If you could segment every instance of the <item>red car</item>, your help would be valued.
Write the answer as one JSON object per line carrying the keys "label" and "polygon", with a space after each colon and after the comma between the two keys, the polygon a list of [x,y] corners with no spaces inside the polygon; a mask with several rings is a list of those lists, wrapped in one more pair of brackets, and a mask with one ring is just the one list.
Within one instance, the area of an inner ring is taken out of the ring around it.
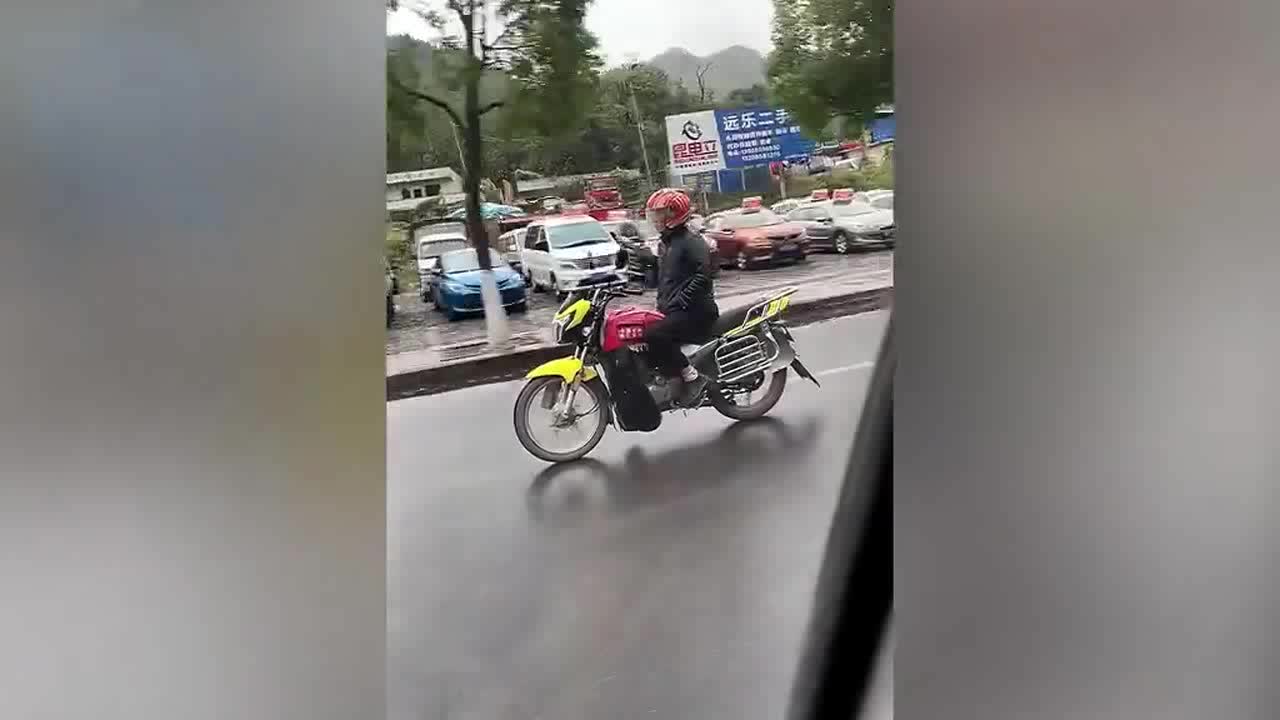
{"label": "red car", "polygon": [[749,207],[717,214],[710,219],[703,231],[705,236],[716,243],[718,259],[722,265],[731,265],[743,270],[761,265],[774,264],[780,261],[805,261],[809,251],[809,243],[803,226],[790,222],[768,209],[760,207]]}

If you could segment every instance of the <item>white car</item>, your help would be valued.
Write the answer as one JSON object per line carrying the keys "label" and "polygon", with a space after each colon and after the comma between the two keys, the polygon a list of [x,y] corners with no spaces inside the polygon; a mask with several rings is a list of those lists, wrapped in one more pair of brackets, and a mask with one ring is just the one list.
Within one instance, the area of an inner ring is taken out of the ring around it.
{"label": "white car", "polygon": [[521,255],[523,248],[527,229],[522,227],[505,233],[499,236],[497,245],[507,263],[520,271],[522,263]]}
{"label": "white car", "polygon": [[522,270],[527,282],[534,290],[552,289],[562,294],[581,285],[591,285],[607,279],[627,280],[625,260],[621,254],[622,248],[599,221],[588,215],[550,218],[527,226],[521,257]]}
{"label": "white car", "polygon": [[889,189],[875,189],[856,193],[855,192],[854,199],[870,205],[878,209],[882,209],[892,211],[894,207],[893,203],[894,191]]}
{"label": "white car", "polygon": [[896,229],[893,211],[879,208],[857,200],[843,202],[830,200],[811,204],[795,211],[805,210],[809,213],[804,219],[824,224],[835,231],[832,236],[837,252],[844,252],[839,246],[842,239],[857,245],[890,246],[895,244]]}
{"label": "white car", "polygon": [[786,215],[806,201],[798,199],[784,199],[771,206],[771,210],[776,214],[781,215]]}
{"label": "white car", "polygon": [[860,160],[849,157],[835,161],[831,166],[831,171],[851,170],[855,171],[859,169],[861,164]]}
{"label": "white car", "polygon": [[421,236],[417,243],[416,253],[417,267],[419,278],[419,293],[424,301],[428,300],[428,291],[434,270],[438,263],[440,255],[446,252],[470,247],[465,234],[456,232],[444,232],[440,233]]}

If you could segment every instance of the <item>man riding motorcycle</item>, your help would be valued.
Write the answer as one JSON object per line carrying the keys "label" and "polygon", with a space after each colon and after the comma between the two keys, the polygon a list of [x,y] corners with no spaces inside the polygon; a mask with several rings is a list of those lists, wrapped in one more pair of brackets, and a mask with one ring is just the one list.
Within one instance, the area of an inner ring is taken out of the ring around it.
{"label": "man riding motorcycle", "polygon": [[645,337],[649,354],[657,368],[673,382],[681,383],[681,405],[696,402],[707,382],[689,362],[680,349],[680,345],[702,343],[708,339],[719,314],[713,295],[711,258],[705,242],[686,225],[692,213],[692,203],[686,194],[678,189],[664,188],[654,192],[646,203],[646,218],[659,232],[663,250],[659,258],[657,309],[666,316],[646,329]]}

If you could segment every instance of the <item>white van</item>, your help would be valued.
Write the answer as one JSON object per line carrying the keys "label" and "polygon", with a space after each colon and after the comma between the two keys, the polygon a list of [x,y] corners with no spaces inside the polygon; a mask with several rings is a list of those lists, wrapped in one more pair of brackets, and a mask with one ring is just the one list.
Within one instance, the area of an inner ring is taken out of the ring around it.
{"label": "white van", "polygon": [[454,232],[443,232],[436,234],[420,235],[417,241],[416,256],[419,281],[419,293],[424,302],[428,300],[428,292],[434,269],[438,263],[440,255],[450,251],[469,248],[470,244],[467,240],[465,234]]}
{"label": "white van", "polygon": [[527,225],[521,256],[522,271],[528,284],[535,290],[552,289],[561,293],[574,289],[581,284],[590,285],[601,281],[606,274],[623,281],[627,280],[625,258],[620,259],[621,247],[600,222],[589,215],[550,218]]}
{"label": "white van", "polygon": [[527,229],[523,227],[499,235],[497,246],[506,262],[518,271],[523,273],[522,262],[522,253]]}

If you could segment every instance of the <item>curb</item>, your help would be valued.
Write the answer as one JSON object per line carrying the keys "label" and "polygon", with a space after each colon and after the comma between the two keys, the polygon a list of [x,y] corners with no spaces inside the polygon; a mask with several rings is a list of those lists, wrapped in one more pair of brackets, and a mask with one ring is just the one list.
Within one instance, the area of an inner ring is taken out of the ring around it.
{"label": "curb", "polygon": [[[386,378],[387,402],[516,379],[538,364],[566,355],[568,346],[544,345],[497,355],[488,355],[454,363],[400,373]],[[794,327],[843,316],[854,315],[892,307],[893,286],[790,304],[786,311],[786,321],[789,326]]]}

